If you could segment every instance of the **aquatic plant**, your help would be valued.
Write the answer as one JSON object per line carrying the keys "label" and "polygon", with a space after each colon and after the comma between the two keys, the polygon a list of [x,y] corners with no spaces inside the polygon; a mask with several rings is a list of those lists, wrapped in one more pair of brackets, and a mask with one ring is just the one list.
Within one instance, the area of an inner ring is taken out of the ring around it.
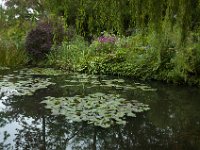
{"label": "aquatic plant", "polygon": [[146,105],[135,100],[130,100],[130,101],[120,97],[119,95],[110,94],[98,93],[93,93],[95,94],[90,94],[84,97],[77,95],[73,97],[46,97],[44,101],[41,102],[46,104],[46,109],[50,109],[53,115],[63,115],[71,122],[78,122],[85,121],[92,124],[105,128],[107,128],[114,124],[122,124],[122,125],[126,124],[125,118],[128,117],[136,117],[136,113],[143,112],[149,110],[149,109],[148,105]]}
{"label": "aquatic plant", "polygon": [[17,75],[13,73],[7,75],[3,75],[1,78],[0,85],[0,98],[3,99],[7,99],[13,96],[14,96],[33,95],[36,90],[47,88],[49,85],[56,84],[52,82],[51,83],[50,78],[43,78],[35,77],[33,78],[29,73],[27,76],[27,72],[25,70],[21,70],[20,72],[19,70],[19,75]]}
{"label": "aquatic plant", "polygon": [[0,66],[0,70],[9,70],[11,68],[5,67]]}
{"label": "aquatic plant", "polygon": [[114,88],[118,90],[139,90],[152,92],[158,90],[154,88],[153,88],[148,85],[136,82],[132,84],[127,84],[124,79],[117,78],[115,79],[108,79],[104,78],[107,76],[102,76],[102,78],[103,79],[99,80],[97,75],[78,74],[77,74],[72,75],[74,76],[70,76],[70,79],[65,80],[66,84],[61,87],[81,86],[84,84],[88,84],[87,85],[85,88],[97,87],[97,86],[101,87]]}
{"label": "aquatic plant", "polygon": [[20,74],[31,75],[48,76],[54,76],[63,75],[64,73],[62,70],[50,68],[40,68],[34,67],[36,68],[24,69],[20,70]]}
{"label": "aquatic plant", "polygon": [[27,95],[32,95],[36,90],[46,88],[50,85],[55,83],[50,82],[49,79],[36,79],[21,80],[15,81],[17,82],[12,82],[7,79],[9,78],[4,78],[3,81],[0,82],[0,96],[6,96],[8,97],[16,95],[18,96]]}

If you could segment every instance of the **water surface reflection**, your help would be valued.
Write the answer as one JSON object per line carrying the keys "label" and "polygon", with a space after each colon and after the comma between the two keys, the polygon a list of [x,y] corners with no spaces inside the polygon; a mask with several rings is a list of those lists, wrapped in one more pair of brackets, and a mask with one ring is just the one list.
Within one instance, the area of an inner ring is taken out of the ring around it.
{"label": "water surface reflection", "polygon": [[[56,82],[56,85],[51,85],[46,89],[38,90],[33,96],[17,96],[4,100],[0,100],[0,149],[4,150],[21,149],[27,149],[36,150],[40,149],[53,150],[68,150],[72,149],[83,150],[125,150],[132,149],[137,150],[158,149],[162,150],[166,149],[173,150],[196,150],[200,149],[200,94],[200,90],[197,88],[169,85],[158,83],[144,83],[150,86],[157,89],[157,91],[143,91],[139,89],[132,90],[101,87],[102,86],[92,86],[88,84],[82,84],[78,86],[63,87],[63,84],[66,79],[70,79],[70,76],[60,76],[52,78],[52,81]],[[122,97],[129,99],[136,99],[144,103],[149,104],[151,110],[144,113],[138,114],[136,118],[127,118],[128,121],[126,125],[120,126],[117,125],[107,129],[102,128],[89,125],[84,122],[80,123],[75,123],[67,121],[61,116],[52,116],[49,111],[45,109],[43,104],[40,103],[44,97],[49,95],[54,96],[72,96],[78,94],[86,95],[93,92],[118,93],[122,95]],[[133,84],[136,82],[131,79],[122,84]]]}

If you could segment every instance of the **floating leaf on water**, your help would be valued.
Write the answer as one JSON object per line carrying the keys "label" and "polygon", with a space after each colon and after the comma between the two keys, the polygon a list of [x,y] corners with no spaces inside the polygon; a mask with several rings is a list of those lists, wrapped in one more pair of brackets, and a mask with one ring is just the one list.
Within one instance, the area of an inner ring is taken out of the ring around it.
{"label": "floating leaf on water", "polygon": [[133,90],[138,89],[136,87],[128,85],[127,84],[124,88],[124,89],[129,90]]}
{"label": "floating leaf on water", "polygon": [[98,81],[92,81],[91,84],[99,85],[102,84]]}
{"label": "floating leaf on water", "polygon": [[124,83],[125,81],[122,79],[116,79],[112,80],[112,82]]}
{"label": "floating leaf on water", "polygon": [[137,85],[141,85],[141,83],[134,82],[136,83],[133,84]]}
{"label": "floating leaf on water", "polygon": [[55,76],[62,75],[65,73],[61,70],[50,68],[32,68],[30,69],[24,69],[20,71],[20,74],[30,75],[34,75],[47,76]]}
{"label": "floating leaf on water", "polygon": [[109,127],[114,123],[119,124],[123,124],[123,125],[127,122],[124,120],[125,116],[134,117],[136,116],[136,113],[141,112],[148,110],[148,105],[142,104],[135,100],[133,101],[127,101],[126,99],[122,98],[121,99],[119,95],[110,94],[98,93],[93,93],[95,94],[90,94],[84,97],[77,96],[71,97],[62,97],[58,98],[52,97],[46,97],[46,99],[41,103],[45,103],[48,107],[45,107],[53,110],[53,115],[63,115],[69,120],[71,120],[75,122],[86,121],[95,125],[98,126],[105,128]]}
{"label": "floating leaf on water", "polygon": [[[86,121],[95,125],[103,127],[108,127],[115,123],[118,124],[125,124],[125,116],[134,117],[137,113],[149,110],[148,104],[147,106],[137,101],[127,101],[126,99],[122,98],[118,95],[112,94],[97,93],[93,93],[88,95],[84,97],[79,96],[69,97],[62,97],[58,98],[52,97],[47,97],[42,103],[46,103],[46,108],[51,110],[53,115],[64,115],[67,119],[75,122]],[[27,70],[23,70],[21,76],[27,75],[26,80],[18,79],[13,82],[11,81],[17,78],[12,74],[6,77],[3,76],[0,84],[7,87],[12,87],[17,90],[18,94],[14,95],[32,95],[36,90],[46,88],[50,85],[55,84],[48,79],[28,76],[27,74],[32,72]],[[66,81],[69,86],[80,86],[86,84],[93,84],[93,86],[99,86],[103,85],[109,87],[114,87],[120,89],[124,89],[128,87],[129,89],[134,88],[139,88],[144,90],[151,89],[149,86],[143,85],[141,84],[137,86],[125,86],[122,84],[118,84],[125,81],[120,79],[109,80],[105,80],[105,82],[100,82],[96,79],[86,75],[76,75],[81,78],[76,77]]]}
{"label": "floating leaf on water", "polygon": [[71,83],[76,83],[80,81],[74,80],[70,80]]}
{"label": "floating leaf on water", "polygon": [[3,96],[1,99],[1,100],[5,100],[9,98],[8,96]]}
{"label": "floating leaf on water", "polygon": [[[151,88],[151,87],[144,84],[140,84],[138,83],[136,84],[135,82],[136,87],[135,85],[135,89],[141,89],[143,91],[156,91],[156,89]],[[129,88],[130,88],[130,87],[129,86]]]}
{"label": "floating leaf on water", "polygon": [[122,86],[116,85],[115,87],[117,90],[121,90],[125,88]]}
{"label": "floating leaf on water", "polygon": [[5,67],[0,66],[0,70],[9,70],[11,68]]}
{"label": "floating leaf on water", "polygon": [[156,91],[156,89],[152,89],[152,88],[144,84],[138,83],[134,83],[134,85],[128,84],[130,85],[124,84],[122,84],[126,82],[125,81],[124,79],[114,79],[108,80],[110,79],[105,79],[101,80],[101,77],[99,80],[97,76],[93,76],[84,74],[76,74],[68,77],[70,77],[70,79],[64,80],[68,83],[65,85],[61,87],[69,87],[73,85],[75,86],[79,86],[86,85],[85,88],[101,87],[110,88],[115,88],[117,90],[133,90],[140,89],[144,91]]}
{"label": "floating leaf on water", "polygon": [[136,115],[130,111],[130,112],[127,113],[127,116],[132,117],[136,117]]}
{"label": "floating leaf on water", "polygon": [[157,91],[157,89],[149,88],[144,88],[141,90],[145,91],[149,91],[152,92]]}
{"label": "floating leaf on water", "polygon": [[[43,89],[49,87],[47,86],[51,85],[55,83],[49,81],[49,78],[43,79],[45,78],[34,78],[34,80],[31,76],[24,74],[28,72],[29,74],[29,71],[26,72],[27,71],[23,70],[22,73],[25,73],[22,75],[18,75],[16,79],[16,77],[14,74],[10,74],[6,76],[3,76],[2,81],[0,81],[0,97],[1,95],[14,96],[31,95],[33,95],[34,92],[39,89]],[[21,78],[18,77],[22,76],[21,77]]]}
{"label": "floating leaf on water", "polygon": [[125,125],[126,123],[126,121],[120,120],[121,121],[117,121],[116,123],[121,125]]}

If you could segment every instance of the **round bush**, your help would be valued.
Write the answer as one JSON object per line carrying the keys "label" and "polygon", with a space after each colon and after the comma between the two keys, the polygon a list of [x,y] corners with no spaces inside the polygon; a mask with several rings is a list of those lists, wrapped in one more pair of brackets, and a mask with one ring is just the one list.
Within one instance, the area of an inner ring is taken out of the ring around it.
{"label": "round bush", "polygon": [[48,21],[44,21],[39,23],[38,24],[38,25],[27,34],[25,45],[26,49],[31,56],[38,60],[44,58],[50,51],[53,44],[57,45],[61,43],[63,41],[64,35],[64,30],[62,24],[59,24],[57,21],[56,23]]}

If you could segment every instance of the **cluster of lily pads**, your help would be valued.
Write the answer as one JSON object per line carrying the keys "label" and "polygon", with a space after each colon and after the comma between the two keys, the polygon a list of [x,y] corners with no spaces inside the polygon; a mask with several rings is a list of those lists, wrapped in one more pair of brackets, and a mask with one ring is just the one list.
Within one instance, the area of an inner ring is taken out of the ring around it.
{"label": "cluster of lily pads", "polygon": [[26,95],[33,95],[36,90],[41,89],[47,88],[49,85],[56,84],[50,81],[50,78],[38,78],[32,77],[28,75],[26,76],[23,74],[17,74],[19,75],[13,74],[9,74],[1,77],[0,82],[0,98],[2,99],[6,99],[10,97],[15,95],[19,96]]}
{"label": "cluster of lily pads", "polygon": [[29,79],[25,81],[20,81],[14,82],[16,83],[5,81],[7,82],[0,82],[0,95],[8,96],[15,95],[20,95],[18,96],[25,95],[32,95],[36,90],[46,88],[50,85],[53,84],[53,83],[48,80],[50,79]]}
{"label": "cluster of lily pads", "polygon": [[105,128],[107,128],[114,124],[126,124],[125,117],[127,116],[132,117],[136,117],[136,113],[137,113],[149,110],[149,109],[148,105],[146,105],[135,100],[129,100],[129,101],[125,99],[120,97],[119,95],[109,94],[100,93],[96,93],[94,94],[90,94],[84,97],[78,96],[79,95],[72,97],[61,97],[57,98],[53,97],[46,97],[44,101],[41,102],[46,104],[46,108],[50,109],[53,115],[63,115],[67,118],[66,119],[72,122],[78,122],[85,121],[92,124]]}
{"label": "cluster of lily pads", "polygon": [[8,67],[4,67],[0,66],[0,70],[8,70],[9,68]]}
{"label": "cluster of lily pads", "polygon": [[[149,106],[134,100],[127,100],[119,96],[114,94],[94,93],[95,94],[90,94],[83,97],[78,95],[71,97],[47,97],[41,102],[46,104],[46,108],[50,109],[53,115],[63,115],[71,122],[78,122],[85,121],[92,124],[105,128],[109,127],[114,124],[126,124],[125,117],[136,117],[136,113],[137,113],[149,110]],[[63,72],[56,70],[48,68],[44,69],[38,68],[32,69],[25,69],[13,71],[13,73],[0,76],[0,99],[4,100],[16,95],[20,96],[25,95],[32,95],[37,90],[47,88],[49,85],[56,84],[50,81],[51,78],[46,78],[49,76],[63,75]],[[72,76],[69,75],[64,87],[77,86],[84,84],[86,84],[88,88],[91,87],[101,86],[102,87],[113,87],[118,90],[124,89],[123,90],[127,89],[131,90],[140,89],[146,91],[156,91],[150,87],[143,84],[136,83],[133,85],[127,85],[123,79],[114,79],[110,80],[105,78],[101,79],[100,80],[98,76],[82,74],[76,74]]]}
{"label": "cluster of lily pads", "polygon": [[25,69],[20,70],[20,74],[30,75],[34,75],[47,76],[55,76],[62,75],[65,73],[62,71],[57,69],[49,68],[30,68],[32,69],[27,68]]}
{"label": "cluster of lily pads", "polygon": [[85,84],[92,85],[87,87],[88,88],[90,88],[98,86],[103,87],[110,87],[114,88],[118,90],[134,90],[139,89],[143,91],[156,91],[156,89],[152,88],[151,87],[144,84],[138,83],[137,82],[132,85],[130,84],[125,84],[124,85],[125,81],[124,79],[105,79],[99,80],[97,76],[94,75],[78,74],[70,77],[72,78],[71,79],[64,80],[66,81],[64,82],[68,83],[63,86],[62,87],[78,86],[82,86],[80,85]]}

